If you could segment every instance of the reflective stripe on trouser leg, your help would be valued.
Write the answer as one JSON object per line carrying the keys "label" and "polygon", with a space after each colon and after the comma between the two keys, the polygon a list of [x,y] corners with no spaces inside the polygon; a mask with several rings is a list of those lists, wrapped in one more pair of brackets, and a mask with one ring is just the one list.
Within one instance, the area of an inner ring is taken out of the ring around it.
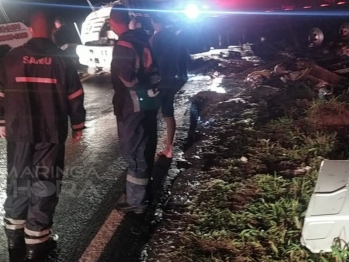
{"label": "reflective stripe on trouser leg", "polygon": [[25,220],[16,219],[6,218],[5,216],[4,221],[6,231],[7,230],[19,230],[24,229],[25,225]]}
{"label": "reflective stripe on trouser leg", "polygon": [[147,196],[146,192],[148,183],[147,164],[145,157],[145,152],[148,136],[145,132],[143,124],[144,125],[145,116],[143,112],[136,113],[125,110],[122,115],[123,121],[118,121],[118,133],[120,146],[123,158],[125,159],[128,165],[128,175],[126,181],[127,203],[133,206],[143,206]]}
{"label": "reflective stripe on trouser leg", "polygon": [[31,194],[26,222],[26,227],[25,231],[26,235],[26,243],[31,244],[41,243],[47,241],[49,238],[49,232],[53,222],[53,217],[56,206],[58,202],[58,198],[60,191],[64,165],[64,144],[37,143],[39,144],[35,144],[35,149],[33,157],[33,163],[35,172],[35,176],[32,180]]}
{"label": "reflective stripe on trouser leg", "polygon": [[31,189],[32,164],[33,146],[29,143],[7,141],[7,186],[6,190],[7,196],[4,206],[5,214],[4,222],[6,235],[10,238],[11,231],[22,231],[25,227],[28,209],[28,201]]}
{"label": "reflective stripe on trouser leg", "polygon": [[25,235],[25,243],[30,245],[33,244],[40,244],[45,242],[49,240],[51,233],[50,229],[46,229],[41,231],[33,231],[26,228],[25,229],[24,231]]}
{"label": "reflective stripe on trouser leg", "polygon": [[133,173],[129,171],[129,172],[126,179],[126,181],[127,203],[133,206],[141,206],[145,204],[144,201],[146,200],[147,196],[147,191],[149,179],[147,178],[136,178],[133,174]]}

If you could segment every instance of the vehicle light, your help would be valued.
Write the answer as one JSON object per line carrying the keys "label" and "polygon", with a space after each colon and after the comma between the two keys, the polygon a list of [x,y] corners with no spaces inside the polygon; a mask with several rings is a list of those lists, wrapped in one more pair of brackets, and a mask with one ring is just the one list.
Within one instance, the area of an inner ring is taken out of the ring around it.
{"label": "vehicle light", "polygon": [[196,19],[200,14],[200,10],[196,4],[189,4],[185,7],[184,11],[185,15],[190,19]]}
{"label": "vehicle light", "polygon": [[321,7],[328,7],[330,5],[328,4],[321,4]]}
{"label": "vehicle light", "polygon": [[338,2],[337,5],[343,5],[347,3],[343,1],[342,2]]}
{"label": "vehicle light", "polygon": [[312,7],[310,6],[305,6],[302,8],[306,9],[310,9]]}

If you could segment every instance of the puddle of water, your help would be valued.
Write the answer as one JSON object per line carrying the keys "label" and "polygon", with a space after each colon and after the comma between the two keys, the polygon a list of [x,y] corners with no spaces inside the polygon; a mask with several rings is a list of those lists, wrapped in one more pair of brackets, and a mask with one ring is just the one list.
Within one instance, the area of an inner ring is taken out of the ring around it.
{"label": "puddle of water", "polygon": [[210,76],[198,75],[193,75],[191,76],[190,76],[189,80],[192,81],[210,81],[211,79],[211,77]]}

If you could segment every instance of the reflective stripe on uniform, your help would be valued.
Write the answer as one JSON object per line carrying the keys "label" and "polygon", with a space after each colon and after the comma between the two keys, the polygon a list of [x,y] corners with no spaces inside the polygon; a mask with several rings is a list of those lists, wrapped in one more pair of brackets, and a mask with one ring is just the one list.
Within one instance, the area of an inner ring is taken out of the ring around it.
{"label": "reflective stripe on uniform", "polygon": [[119,40],[118,42],[117,40],[117,45],[125,47],[132,49],[133,49],[133,45],[129,42],[121,40]]}
{"label": "reflective stripe on uniform", "polygon": [[130,95],[133,102],[134,112],[140,112],[140,107],[139,100],[138,96],[135,91],[130,91]]}
{"label": "reflective stripe on uniform", "polygon": [[78,97],[84,93],[82,88],[72,94],[71,93],[68,97],[69,100],[72,100]]}
{"label": "reflective stripe on uniform", "polygon": [[[20,225],[25,224],[26,220],[21,220],[9,218],[7,218],[5,216],[4,220],[9,222],[10,224],[15,225]],[[2,121],[5,122],[4,120],[0,120],[0,123],[2,123]]]}
{"label": "reflective stripe on uniform", "polygon": [[2,92],[0,92],[0,97],[5,97],[5,94]]}
{"label": "reflective stripe on uniform", "polygon": [[37,239],[33,239],[25,238],[25,243],[28,244],[40,244],[45,242],[49,240],[50,236],[45,236],[45,237]]}
{"label": "reflective stripe on uniform", "polygon": [[144,48],[143,51],[143,64],[146,69],[150,68],[152,64],[153,63],[151,54],[149,48]]}
{"label": "reflective stripe on uniform", "polygon": [[125,80],[120,76],[119,77],[122,82],[126,87],[131,88],[137,84],[138,83],[138,79],[136,78],[130,82],[129,82]]}
{"label": "reflective stripe on uniform", "polygon": [[57,83],[57,79],[51,78],[32,77],[16,77],[15,79],[17,83],[36,83],[51,84],[55,84]]}
{"label": "reflective stripe on uniform", "polygon": [[29,236],[37,237],[41,237],[44,236],[49,235],[51,231],[49,230],[51,229],[46,229],[42,231],[33,231],[26,228],[25,228],[24,232]]}
{"label": "reflective stripe on uniform", "polygon": [[16,225],[12,225],[6,224],[5,227],[6,229],[11,230],[17,230],[25,228],[25,224]]}
{"label": "reflective stripe on uniform", "polygon": [[147,178],[140,179],[142,178],[136,178],[132,176],[129,174],[128,174],[126,179],[127,181],[137,185],[141,185],[145,186],[149,184],[148,183],[149,179]]}
{"label": "reflective stripe on uniform", "polygon": [[84,123],[80,123],[82,124],[72,125],[72,129],[79,129],[84,128]]}

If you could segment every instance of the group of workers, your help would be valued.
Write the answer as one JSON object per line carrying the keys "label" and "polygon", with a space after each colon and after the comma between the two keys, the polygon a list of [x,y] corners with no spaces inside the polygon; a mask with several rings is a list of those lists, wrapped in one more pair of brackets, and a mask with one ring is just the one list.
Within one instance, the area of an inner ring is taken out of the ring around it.
{"label": "group of workers", "polygon": [[[84,91],[75,67],[70,58],[62,50],[58,32],[52,40],[53,21],[43,12],[37,12],[32,16],[30,28],[33,38],[23,45],[8,52],[4,59],[0,69],[0,136],[7,140],[7,168],[8,168],[4,223],[9,251],[25,250],[27,259],[31,261],[45,257],[55,246],[56,240],[51,231],[54,213],[58,200],[64,165],[65,149],[65,142],[68,136],[69,117],[74,144],[81,139],[85,127],[86,111],[84,107]],[[167,125],[167,144],[164,150],[157,154],[160,157],[172,158],[176,123],[174,117],[174,97],[187,80],[187,76],[185,51],[181,49],[176,33],[166,28],[166,21],[160,16],[154,15],[152,20],[155,31],[154,35],[149,39],[138,30],[129,30],[130,19],[129,11],[125,6],[119,5],[113,8],[110,15],[110,26],[119,39],[115,43],[111,68],[111,79],[115,94],[113,98],[114,112],[116,116],[118,133],[122,155],[128,165],[125,194],[118,201],[117,208],[125,212],[144,213],[154,197],[150,189],[152,170],[156,156],[157,139],[157,117],[160,107]]]}

